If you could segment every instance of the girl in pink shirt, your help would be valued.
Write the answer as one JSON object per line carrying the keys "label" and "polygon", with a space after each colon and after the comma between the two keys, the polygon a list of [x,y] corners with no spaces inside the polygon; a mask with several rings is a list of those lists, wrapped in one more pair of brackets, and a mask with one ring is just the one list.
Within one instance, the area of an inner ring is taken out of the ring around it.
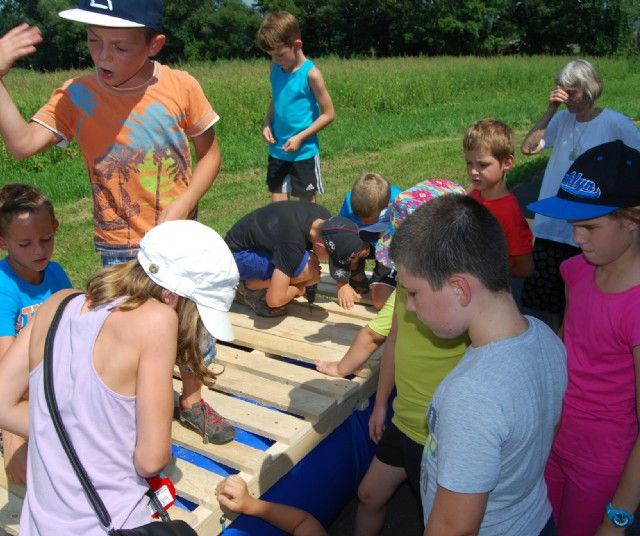
{"label": "girl in pink shirt", "polygon": [[623,528],[633,524],[633,514],[640,501],[640,439],[638,433],[638,400],[635,389],[640,383],[640,187],[640,153],[618,141],[594,147],[576,160],[563,179],[557,196],[533,203],[529,208],[545,215],[569,220],[573,227],[573,237],[583,254],[569,259],[561,265],[561,273],[565,282],[567,301],[563,327],[563,339],[567,348],[568,386],[565,396],[562,416],[545,472],[549,495],[560,536],[581,536],[623,534]]}

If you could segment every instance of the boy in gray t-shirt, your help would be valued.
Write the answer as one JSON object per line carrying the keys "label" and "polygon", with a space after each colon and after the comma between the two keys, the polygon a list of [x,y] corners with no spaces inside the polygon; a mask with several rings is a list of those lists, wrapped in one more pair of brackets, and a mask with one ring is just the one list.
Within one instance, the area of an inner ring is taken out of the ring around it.
{"label": "boy in gray t-shirt", "polygon": [[510,293],[508,257],[505,238],[499,223],[486,209],[469,197],[450,195],[433,200],[415,211],[396,232],[391,244],[391,255],[397,267],[401,283],[408,291],[407,309],[416,311],[419,318],[440,337],[453,338],[467,331],[472,344],[459,363],[438,387],[428,411],[429,437],[425,446],[421,469],[421,490],[426,524],[425,535],[456,533],[477,533],[481,535],[551,536],[556,534],[543,476],[544,469],[560,414],[567,381],[565,351],[561,341],[546,325],[533,318],[521,316]]}

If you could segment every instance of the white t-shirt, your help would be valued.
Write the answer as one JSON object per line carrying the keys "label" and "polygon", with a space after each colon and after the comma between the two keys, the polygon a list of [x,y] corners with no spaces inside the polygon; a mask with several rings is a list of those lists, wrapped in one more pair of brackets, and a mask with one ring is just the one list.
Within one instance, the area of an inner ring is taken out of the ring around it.
{"label": "white t-shirt", "polygon": [[[619,139],[632,148],[640,150],[640,131],[628,117],[618,112],[605,108],[592,120],[584,123],[576,121],[575,115],[566,110],[557,113],[551,120],[544,133],[543,142],[545,148],[551,147],[552,151],[546,168],[539,195],[539,199],[556,196],[561,180],[573,162],[570,157],[575,145],[580,154],[597,145]],[[574,245],[572,227],[565,221],[536,214],[533,226],[533,235],[537,237]]]}

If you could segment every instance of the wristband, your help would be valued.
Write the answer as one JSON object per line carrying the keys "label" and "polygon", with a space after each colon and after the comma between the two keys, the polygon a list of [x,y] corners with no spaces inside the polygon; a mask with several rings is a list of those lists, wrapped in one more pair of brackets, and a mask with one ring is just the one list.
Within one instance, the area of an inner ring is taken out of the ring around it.
{"label": "wristband", "polygon": [[635,519],[633,515],[627,511],[623,509],[619,509],[614,507],[610,501],[606,508],[606,512],[607,516],[614,525],[619,528],[625,528],[630,526],[633,524]]}

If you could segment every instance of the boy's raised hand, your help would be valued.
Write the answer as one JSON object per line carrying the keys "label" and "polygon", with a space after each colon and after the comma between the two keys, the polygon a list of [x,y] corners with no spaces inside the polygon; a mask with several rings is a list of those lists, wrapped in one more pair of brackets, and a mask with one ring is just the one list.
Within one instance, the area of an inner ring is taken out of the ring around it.
{"label": "boy's raised hand", "polygon": [[9,71],[15,62],[19,59],[34,53],[36,50],[36,45],[43,41],[39,28],[23,23],[13,28],[0,39],[0,78],[4,77]]}

